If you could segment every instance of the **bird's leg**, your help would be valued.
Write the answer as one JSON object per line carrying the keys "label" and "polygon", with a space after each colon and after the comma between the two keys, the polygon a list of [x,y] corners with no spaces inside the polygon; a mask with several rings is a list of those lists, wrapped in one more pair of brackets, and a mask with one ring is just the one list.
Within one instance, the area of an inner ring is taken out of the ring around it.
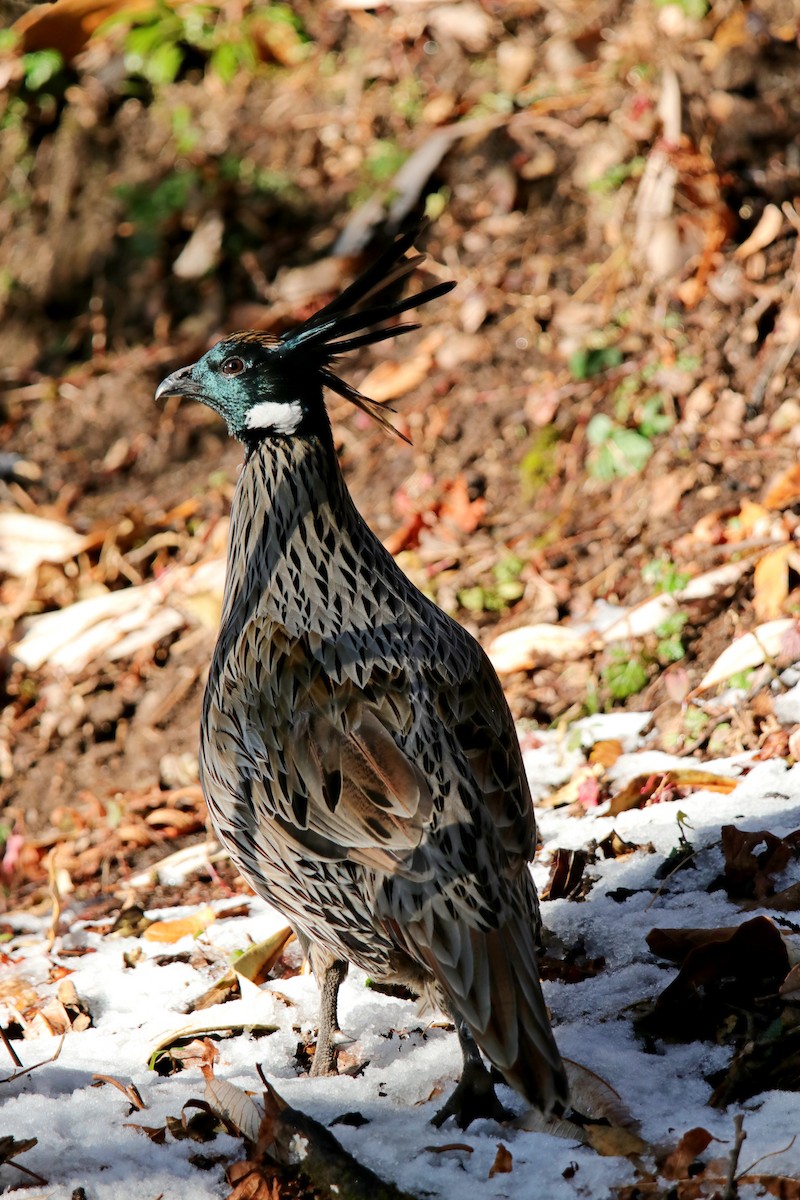
{"label": "bird's leg", "polygon": [[314,1077],[337,1074],[335,1036],[339,1031],[337,1006],[339,989],[347,974],[348,964],[346,960],[334,959],[330,954],[313,947],[310,956],[311,965],[320,987],[320,1007],[316,1048],[310,1074]]}
{"label": "bird's leg", "polygon": [[432,1119],[432,1123],[437,1129],[452,1115],[461,1129],[466,1129],[472,1121],[478,1118],[489,1118],[504,1122],[515,1115],[503,1106],[496,1095],[491,1074],[484,1063],[477,1045],[462,1019],[453,1014],[463,1058],[463,1067],[460,1080],[445,1104]]}

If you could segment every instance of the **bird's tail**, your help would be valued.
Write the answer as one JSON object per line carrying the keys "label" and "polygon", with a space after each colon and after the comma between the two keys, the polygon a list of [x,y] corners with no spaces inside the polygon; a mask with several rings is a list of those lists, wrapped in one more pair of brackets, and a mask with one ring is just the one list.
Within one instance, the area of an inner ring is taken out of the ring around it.
{"label": "bird's tail", "polygon": [[407,927],[417,951],[430,968],[450,1007],[463,1019],[481,1050],[514,1089],[546,1113],[557,1103],[567,1101],[567,1081],[561,1057],[552,1032],[539,978],[536,948],[536,900],[524,884],[507,921],[498,928],[485,930],[437,913],[425,934],[420,924]]}
{"label": "bird's tail", "polygon": [[475,1005],[475,989],[456,1002],[480,1048],[513,1088],[544,1112],[549,1112],[556,1102],[566,1103],[567,1097],[567,1081],[562,1061],[552,1031],[540,983],[533,934],[529,921],[515,914],[504,927],[484,933],[472,930],[473,960],[485,958],[489,989],[488,1004]]}
{"label": "bird's tail", "polygon": [[374,328],[409,310],[445,294],[456,285],[452,280],[440,283],[402,299],[395,299],[398,289],[425,259],[422,253],[405,257],[419,231],[415,229],[400,237],[340,295],[298,327],[285,335],[275,349],[277,354],[295,355],[298,351],[315,362],[324,385],[352,402],[392,432],[402,436],[386,419],[383,406],[364,395],[329,369],[328,365],[341,354],[418,329],[418,324],[407,322],[388,327]]}

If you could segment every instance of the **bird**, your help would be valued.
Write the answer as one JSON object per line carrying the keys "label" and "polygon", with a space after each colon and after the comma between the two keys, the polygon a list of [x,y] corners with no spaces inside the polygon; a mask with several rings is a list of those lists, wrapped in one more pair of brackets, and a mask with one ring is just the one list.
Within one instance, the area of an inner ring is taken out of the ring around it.
{"label": "bird", "polygon": [[200,780],[215,833],[255,892],[285,915],[309,961],[322,995],[312,1075],[335,1073],[339,1031],[337,993],[352,963],[381,985],[400,985],[453,1019],[464,1064],[455,1090],[432,1120],[437,1127],[452,1116],[463,1129],[477,1117],[508,1118],[493,1083],[499,1077],[545,1114],[567,1101],[566,1077],[542,993],[537,957],[541,928],[537,894],[529,868],[537,840],[534,811],[513,720],[496,673],[476,640],[413,585],[356,509],[338,462],[323,390],[335,391],[393,430],[382,408],[332,369],[341,355],[419,328],[393,319],[450,291],[451,280],[397,299],[425,256],[413,253],[415,230],[398,236],[352,284],[305,322],[279,337],[256,331],[235,332],[162,381],[155,395],[192,398],[216,410],[245,449],[231,508],[223,609],[201,709]]}

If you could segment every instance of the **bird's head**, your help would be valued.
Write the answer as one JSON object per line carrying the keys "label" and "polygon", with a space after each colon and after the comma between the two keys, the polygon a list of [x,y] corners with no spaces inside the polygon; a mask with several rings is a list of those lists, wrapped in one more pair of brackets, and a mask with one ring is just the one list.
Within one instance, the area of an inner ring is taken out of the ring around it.
{"label": "bird's head", "polygon": [[259,332],[241,332],[223,339],[195,363],[171,373],[157,388],[156,399],[172,395],[191,397],[208,405],[224,418],[232,435],[247,443],[273,438],[311,435],[329,428],[321,394],[324,385],[350,400],[393,432],[397,432],[386,419],[383,408],[336,375],[328,365],[341,354],[418,328],[409,322],[384,328],[375,328],[395,316],[450,291],[454,283],[444,282],[402,300],[394,299],[397,290],[423,259],[421,255],[404,257],[415,236],[414,231],[401,237],[341,295],[297,328],[278,338]]}
{"label": "bird's head", "polygon": [[185,396],[203,402],[223,417],[232,435],[245,442],[271,436],[289,436],[313,431],[323,416],[320,385],[315,368],[305,370],[301,359],[287,351],[287,346],[276,338],[256,332],[235,333],[219,342],[196,362],[171,374],[157,388],[156,399],[171,395]]}

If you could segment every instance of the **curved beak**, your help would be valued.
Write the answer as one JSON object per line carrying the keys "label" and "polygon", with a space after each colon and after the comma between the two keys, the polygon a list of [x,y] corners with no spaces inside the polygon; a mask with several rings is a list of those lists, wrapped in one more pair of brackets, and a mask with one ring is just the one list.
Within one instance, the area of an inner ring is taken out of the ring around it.
{"label": "curved beak", "polygon": [[159,401],[169,396],[177,396],[199,398],[200,394],[198,387],[192,377],[193,364],[177,370],[169,375],[159,384],[155,394],[155,400]]}

